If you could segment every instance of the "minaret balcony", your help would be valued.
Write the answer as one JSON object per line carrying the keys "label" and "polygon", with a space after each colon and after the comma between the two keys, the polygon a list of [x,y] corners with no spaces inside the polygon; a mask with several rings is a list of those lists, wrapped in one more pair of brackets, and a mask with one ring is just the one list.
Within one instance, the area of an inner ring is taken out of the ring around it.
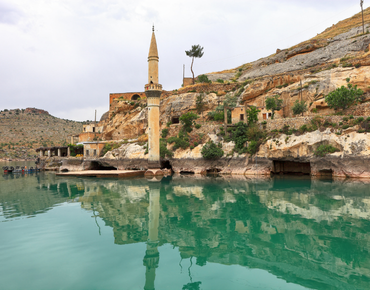
{"label": "minaret balcony", "polygon": [[154,91],[162,91],[162,85],[160,84],[155,84],[151,83],[153,84],[146,84],[145,87],[145,91],[149,91],[153,90]]}

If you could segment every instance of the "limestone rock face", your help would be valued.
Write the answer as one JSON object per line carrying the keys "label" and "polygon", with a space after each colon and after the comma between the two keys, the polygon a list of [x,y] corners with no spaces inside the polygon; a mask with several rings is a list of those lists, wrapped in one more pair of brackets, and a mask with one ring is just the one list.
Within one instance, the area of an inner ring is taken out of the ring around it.
{"label": "limestone rock face", "polygon": [[[311,175],[318,176],[331,172],[334,177],[370,178],[370,135],[365,133],[348,132],[338,136],[328,129],[324,132],[317,131],[298,136],[288,136],[283,134],[278,138],[268,141],[260,147],[258,154],[259,158],[267,160],[305,162],[310,163],[311,169]],[[317,157],[313,154],[319,145],[332,145],[340,151],[330,154],[323,157]],[[269,170],[274,171],[273,164]]]}
{"label": "limestone rock face", "polygon": [[[330,114],[335,112],[328,107],[324,98],[329,93],[339,87],[347,85],[346,79],[350,79],[351,84],[356,85],[365,92],[369,92],[370,66],[355,68],[344,68],[340,67],[329,70],[325,70],[316,74],[296,75],[288,75],[261,78],[248,85],[241,96],[241,101],[246,102],[250,105],[254,105],[260,107],[264,107],[266,98],[276,95],[280,95],[283,100],[284,108],[275,114],[277,118],[293,116],[292,108],[295,101],[301,99],[306,101],[308,105],[308,112],[315,108],[320,114]],[[300,79],[302,82],[302,92],[300,89]]]}
{"label": "limestone rock face", "polygon": [[149,155],[145,155],[145,151],[144,147],[134,143],[126,143],[128,144],[123,144],[120,148],[107,152],[104,157],[106,159],[147,159]]}
{"label": "limestone rock face", "polygon": [[[196,110],[196,100],[199,93],[183,93],[185,94],[171,95],[161,100],[160,109],[160,122],[165,125],[173,117],[179,117],[184,114],[192,110]],[[214,93],[203,94],[204,107],[203,110],[203,115],[206,116],[209,111],[213,110],[217,107],[218,96]]]}
{"label": "limestone rock face", "polygon": [[359,156],[370,157],[370,134],[353,132],[347,134],[345,133],[339,136],[331,132],[328,128],[325,132],[320,132],[319,130],[299,136],[290,135],[290,136],[283,134],[278,138],[269,140],[261,146],[257,156],[272,159],[280,159],[285,158],[286,160],[293,159],[304,159],[308,160],[314,156],[314,152],[321,144],[330,145],[338,149],[340,151],[329,155],[340,157]]}

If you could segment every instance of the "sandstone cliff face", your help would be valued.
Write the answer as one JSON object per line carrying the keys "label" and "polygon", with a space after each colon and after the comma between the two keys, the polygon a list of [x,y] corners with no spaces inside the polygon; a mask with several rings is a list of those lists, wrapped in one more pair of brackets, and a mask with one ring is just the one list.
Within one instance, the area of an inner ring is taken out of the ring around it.
{"label": "sandstone cliff face", "polygon": [[[211,139],[217,142],[224,142],[217,135],[221,123],[207,121],[207,113],[214,110],[224,100],[227,93],[238,96],[238,105],[244,104],[253,105],[265,110],[265,99],[270,96],[279,95],[283,100],[283,109],[276,113],[276,119],[284,120],[292,116],[292,108],[295,100],[306,100],[309,109],[302,118],[308,122],[315,115],[328,115],[334,113],[325,102],[325,96],[337,88],[347,84],[347,79],[365,92],[364,103],[344,113],[368,117],[370,109],[367,103],[370,99],[370,52],[368,52],[370,41],[370,34],[359,35],[361,28],[357,27],[346,32],[327,39],[311,40],[295,47],[283,50],[277,50],[276,54],[245,65],[237,69],[207,75],[214,82],[218,79],[226,80],[224,84],[198,84],[170,92],[163,92],[161,97],[160,114],[160,130],[167,128],[167,123],[176,120],[186,112],[196,111],[196,98],[201,92],[205,104],[203,112],[198,120],[202,125],[201,130],[190,133],[190,139],[198,138],[204,143]],[[267,175],[273,172],[278,172],[279,162],[294,162],[315,176],[331,174],[340,177],[370,177],[370,162],[369,149],[370,141],[367,134],[354,132],[359,128],[351,128],[342,133],[334,130],[318,131],[299,136],[283,136],[264,142],[256,156],[232,154],[234,143],[222,143],[225,157],[215,161],[204,160],[201,155],[202,144],[185,150],[177,149],[169,162],[175,172],[191,172],[195,173],[218,172],[225,174],[238,174]],[[110,109],[109,117],[105,118],[104,139],[109,140],[132,139],[148,133],[146,99],[133,102],[117,99]],[[101,160],[102,164],[122,168],[147,168],[145,148],[137,144],[125,144],[109,153]],[[314,151],[322,144],[332,145],[340,151],[322,158],[314,157]],[[176,136],[181,126],[175,124],[168,127],[169,136]],[[268,121],[267,128],[272,129]],[[173,145],[167,145],[170,150]]]}

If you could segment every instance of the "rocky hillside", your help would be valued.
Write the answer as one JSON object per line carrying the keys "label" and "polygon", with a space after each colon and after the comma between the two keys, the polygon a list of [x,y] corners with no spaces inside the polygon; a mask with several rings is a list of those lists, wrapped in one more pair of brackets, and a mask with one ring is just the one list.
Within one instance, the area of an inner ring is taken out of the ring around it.
{"label": "rocky hillside", "polygon": [[35,149],[41,146],[52,146],[65,145],[68,143],[67,136],[82,133],[82,123],[69,120],[61,119],[55,117],[43,110],[32,108],[25,109],[5,110],[0,112],[0,159],[23,159],[34,158],[36,155]]}

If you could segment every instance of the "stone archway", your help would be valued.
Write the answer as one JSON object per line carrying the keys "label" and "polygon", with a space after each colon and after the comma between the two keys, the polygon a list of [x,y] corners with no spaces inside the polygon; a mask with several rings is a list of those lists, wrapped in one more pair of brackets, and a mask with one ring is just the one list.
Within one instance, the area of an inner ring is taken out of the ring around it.
{"label": "stone archway", "polygon": [[131,98],[131,100],[137,100],[141,97],[137,94],[134,94]]}

